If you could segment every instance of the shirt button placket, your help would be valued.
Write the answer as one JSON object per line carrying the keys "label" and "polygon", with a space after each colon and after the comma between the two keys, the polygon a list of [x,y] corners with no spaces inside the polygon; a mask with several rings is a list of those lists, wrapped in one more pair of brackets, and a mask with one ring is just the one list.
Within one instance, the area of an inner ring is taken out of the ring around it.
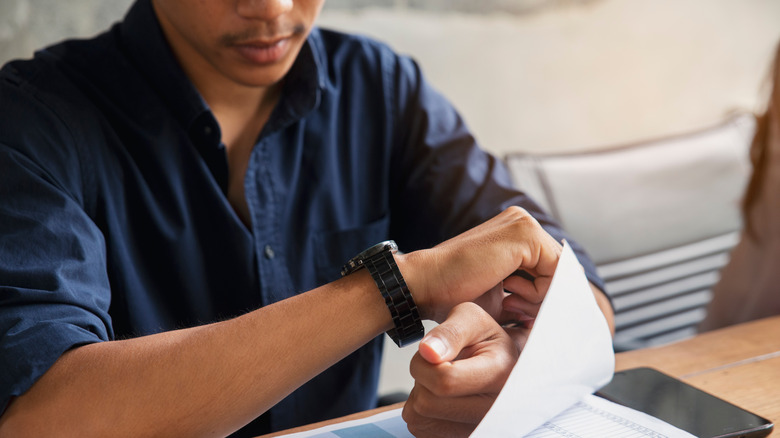
{"label": "shirt button placket", "polygon": [[267,138],[255,145],[250,158],[250,164],[247,170],[251,182],[247,187],[247,200],[252,218],[253,233],[257,242],[256,246],[257,262],[263,305],[269,304],[284,298],[284,294],[280,294],[279,289],[280,283],[277,277],[275,264],[280,263],[277,252],[279,248],[275,245],[275,228],[274,219],[276,215],[277,207],[272,188],[273,183],[270,171],[265,165],[266,161],[265,156],[267,145]]}

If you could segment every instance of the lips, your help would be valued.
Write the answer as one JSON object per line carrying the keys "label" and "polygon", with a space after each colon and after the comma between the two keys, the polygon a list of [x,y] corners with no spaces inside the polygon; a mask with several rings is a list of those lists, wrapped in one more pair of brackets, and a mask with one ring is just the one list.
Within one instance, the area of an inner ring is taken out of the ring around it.
{"label": "lips", "polygon": [[290,46],[290,38],[286,37],[271,42],[259,41],[245,42],[237,44],[233,46],[242,58],[251,63],[262,65],[272,64],[279,61],[287,52]]}

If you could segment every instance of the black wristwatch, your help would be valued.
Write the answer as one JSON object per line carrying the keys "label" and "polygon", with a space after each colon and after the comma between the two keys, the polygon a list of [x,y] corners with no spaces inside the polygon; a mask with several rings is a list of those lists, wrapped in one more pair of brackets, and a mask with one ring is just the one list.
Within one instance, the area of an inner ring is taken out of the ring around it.
{"label": "black wristwatch", "polygon": [[347,262],[342,269],[341,275],[346,276],[364,267],[368,269],[382,295],[389,310],[395,327],[387,332],[391,339],[400,347],[413,343],[421,339],[424,334],[424,328],[416,305],[405,281],[392,255],[399,249],[394,241],[388,240],[377,244],[365,250]]}

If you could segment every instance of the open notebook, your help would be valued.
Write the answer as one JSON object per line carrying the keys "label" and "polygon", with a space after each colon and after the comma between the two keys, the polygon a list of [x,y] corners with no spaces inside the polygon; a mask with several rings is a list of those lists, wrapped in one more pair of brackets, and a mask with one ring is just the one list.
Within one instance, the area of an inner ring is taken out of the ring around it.
{"label": "open notebook", "polygon": [[[693,436],[655,418],[592,395],[598,389],[610,381],[614,371],[614,355],[608,326],[596,303],[583,271],[570,247],[564,242],[564,249],[552,281],[525,347],[499,396],[473,434],[473,438],[520,437],[618,437],[689,438]],[[400,410],[394,410],[363,419],[290,435],[290,437],[343,438],[390,438],[411,437],[400,415]]]}

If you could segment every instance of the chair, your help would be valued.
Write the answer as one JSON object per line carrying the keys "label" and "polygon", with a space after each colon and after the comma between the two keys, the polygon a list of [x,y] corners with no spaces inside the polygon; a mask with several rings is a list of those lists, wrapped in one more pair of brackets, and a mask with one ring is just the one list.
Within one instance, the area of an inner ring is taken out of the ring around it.
{"label": "chair", "polygon": [[595,151],[547,155],[514,153],[504,157],[517,186],[528,193],[559,221],[570,234],[588,250],[605,282],[607,291],[612,297],[616,312],[615,348],[620,351],[665,343],[693,335],[711,297],[710,289],[719,278],[719,271],[727,262],[730,250],[737,242],[741,225],[739,202],[750,172],[748,152],[755,125],[753,115],[737,114],[717,126],[688,134]]}

